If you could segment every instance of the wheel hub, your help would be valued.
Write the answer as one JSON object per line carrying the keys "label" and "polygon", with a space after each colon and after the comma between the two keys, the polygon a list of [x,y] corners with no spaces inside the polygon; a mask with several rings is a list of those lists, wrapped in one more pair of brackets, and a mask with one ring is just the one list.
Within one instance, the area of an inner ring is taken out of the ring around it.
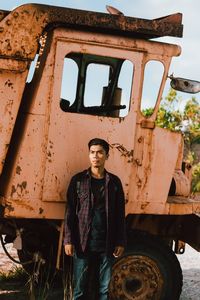
{"label": "wheel hub", "polygon": [[110,293],[111,299],[119,300],[126,299],[131,299],[139,300],[150,299],[160,299],[161,294],[164,281],[161,273],[155,261],[150,258],[146,256],[138,255],[130,255],[124,257],[117,261],[113,268],[112,278],[110,284]]}

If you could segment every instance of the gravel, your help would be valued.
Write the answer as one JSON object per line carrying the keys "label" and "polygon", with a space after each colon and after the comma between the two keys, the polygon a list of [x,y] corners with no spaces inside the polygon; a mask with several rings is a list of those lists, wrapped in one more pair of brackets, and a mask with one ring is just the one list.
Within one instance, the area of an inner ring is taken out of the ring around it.
{"label": "gravel", "polygon": [[177,255],[183,271],[183,286],[182,293],[180,299],[181,300],[199,300],[200,298],[200,253],[194,250],[194,249],[187,245],[185,253],[181,255]]}

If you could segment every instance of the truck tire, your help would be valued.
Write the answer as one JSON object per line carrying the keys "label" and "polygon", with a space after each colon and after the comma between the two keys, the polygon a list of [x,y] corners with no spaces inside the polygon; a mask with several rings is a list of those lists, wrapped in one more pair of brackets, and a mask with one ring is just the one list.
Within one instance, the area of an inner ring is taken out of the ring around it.
{"label": "truck tire", "polygon": [[139,234],[137,233],[132,236],[128,244],[128,249],[123,257],[122,257],[115,262],[109,288],[110,294],[110,299],[115,300],[130,300],[128,299],[141,300],[149,299],[154,300],[178,300],[180,296],[182,287],[182,271],[178,259],[174,253],[162,240],[143,233]]}

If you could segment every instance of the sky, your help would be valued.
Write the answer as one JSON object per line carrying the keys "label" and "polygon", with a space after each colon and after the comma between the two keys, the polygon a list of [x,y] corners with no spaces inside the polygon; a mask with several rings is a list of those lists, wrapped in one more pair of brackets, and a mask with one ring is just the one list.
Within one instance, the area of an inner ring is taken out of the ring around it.
{"label": "sky", "polygon": [[[30,3],[39,3],[58,6],[80,9],[91,11],[106,12],[106,5],[114,6],[115,7],[124,13],[124,15],[129,16],[147,19],[153,19],[179,12],[183,14],[183,23],[184,27],[183,34],[183,38],[166,37],[158,40],[162,41],[177,44],[181,46],[182,50],[181,56],[173,58],[169,74],[174,73],[174,77],[181,77],[200,81],[200,57],[199,53],[200,45],[200,0],[133,0],[135,1],[127,0],[66,0],[47,0],[37,1],[31,0]],[[28,3],[28,1],[18,0],[14,0],[4,1],[0,0],[0,9],[9,10],[21,5]],[[191,95],[189,94],[180,92],[178,94],[183,103],[193,95],[200,103],[200,93]]]}

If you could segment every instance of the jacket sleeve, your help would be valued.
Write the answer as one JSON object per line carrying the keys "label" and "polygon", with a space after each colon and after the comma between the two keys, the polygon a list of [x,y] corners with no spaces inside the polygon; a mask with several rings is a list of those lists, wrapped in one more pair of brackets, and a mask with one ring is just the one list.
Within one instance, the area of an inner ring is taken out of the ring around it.
{"label": "jacket sleeve", "polygon": [[125,215],[125,200],[124,193],[121,181],[118,177],[117,184],[117,204],[116,208],[117,224],[116,233],[117,231],[116,244],[114,245],[118,246],[122,246],[125,247],[126,243],[126,234]]}
{"label": "jacket sleeve", "polygon": [[65,217],[64,222],[64,245],[69,244],[73,244],[74,246],[75,241],[74,232],[75,234],[76,218],[76,204],[77,200],[76,193],[76,182],[75,177],[72,177],[72,178],[67,191],[67,200]]}

